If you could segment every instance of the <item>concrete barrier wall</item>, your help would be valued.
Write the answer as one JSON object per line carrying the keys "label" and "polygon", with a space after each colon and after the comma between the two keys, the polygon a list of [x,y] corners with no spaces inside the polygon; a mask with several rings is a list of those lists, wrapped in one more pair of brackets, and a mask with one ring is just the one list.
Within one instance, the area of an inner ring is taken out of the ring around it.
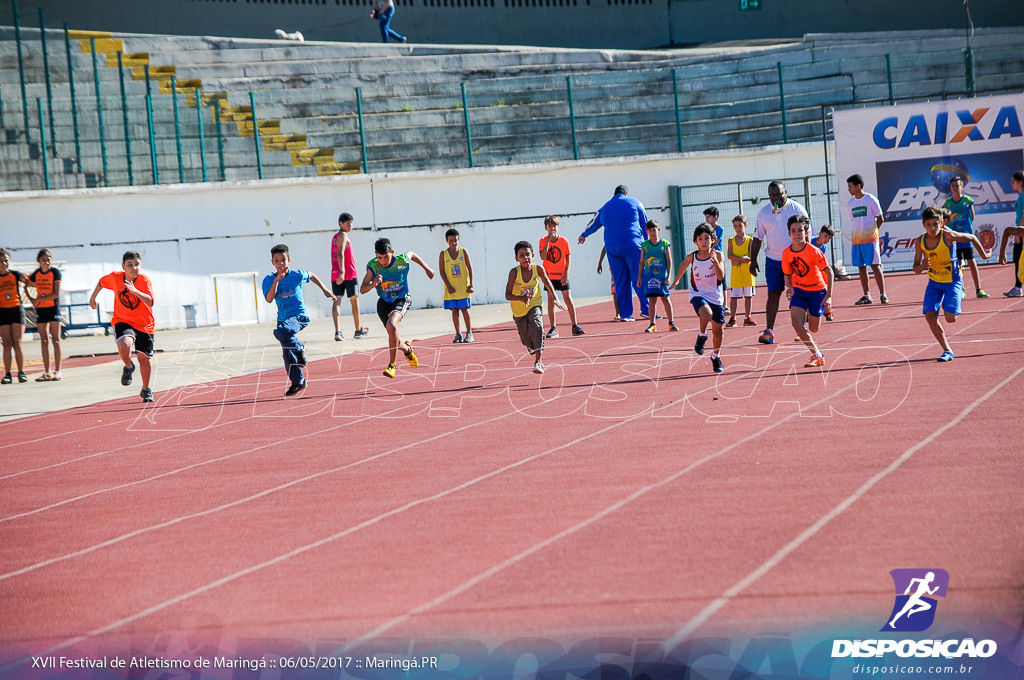
{"label": "concrete barrier wall", "polygon": [[[610,280],[595,271],[602,244],[600,232],[580,247],[575,241],[594,213],[612,195],[615,185],[624,184],[644,203],[651,218],[670,224],[668,186],[798,177],[825,172],[822,144],[807,144],[750,151],[603,160],[421,174],[363,175],[331,178],[148,187],[0,193],[0,246],[12,249],[14,264],[30,271],[37,249],[46,246],[63,265],[65,300],[71,300],[72,291],[91,291],[100,275],[120,268],[121,254],[130,248],[141,251],[144,270],[154,279],[158,328],[182,327],[193,317],[198,325],[218,324],[213,274],[247,272],[271,273],[269,247],[282,241],[290,246],[293,268],[310,269],[326,282],[330,275],[329,243],[342,210],[356,216],[352,238],[360,271],[372,256],[375,238],[387,236],[399,251],[415,251],[435,268],[448,226],[458,228],[475,265],[475,303],[503,302],[507,273],[514,264],[513,243],[527,239],[536,245],[544,233],[543,216],[562,215],[562,232],[572,243],[571,285],[576,296],[607,295]],[[442,284],[417,271],[410,278],[415,307],[442,305]],[[331,303],[313,286],[305,291],[312,316],[329,316]],[[253,317],[247,297],[242,309],[222,309],[221,320]],[[259,320],[273,319],[274,307],[260,301]],[[375,310],[375,293],[362,297],[361,310]],[[112,309],[112,296],[103,292],[101,308]]]}

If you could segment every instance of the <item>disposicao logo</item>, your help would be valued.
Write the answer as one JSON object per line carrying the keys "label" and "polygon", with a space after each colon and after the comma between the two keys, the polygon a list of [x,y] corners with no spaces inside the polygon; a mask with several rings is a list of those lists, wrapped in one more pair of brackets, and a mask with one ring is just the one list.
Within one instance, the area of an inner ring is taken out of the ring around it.
{"label": "disposicao logo", "polygon": [[[949,573],[941,569],[895,569],[890,572],[896,592],[893,608],[880,632],[923,632],[933,625],[938,605],[937,597],[945,598],[949,584]],[[992,640],[975,641],[972,637],[963,639],[899,639],[833,640],[832,658],[853,657],[880,657],[893,652],[900,657],[986,658],[995,655],[998,645]]]}

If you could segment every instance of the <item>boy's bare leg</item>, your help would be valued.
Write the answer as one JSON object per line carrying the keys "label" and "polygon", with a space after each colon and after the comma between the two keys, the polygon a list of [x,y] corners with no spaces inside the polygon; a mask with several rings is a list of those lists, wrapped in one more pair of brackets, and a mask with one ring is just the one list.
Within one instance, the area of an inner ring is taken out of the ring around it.
{"label": "boy's bare leg", "polygon": [[663,300],[663,305],[666,311],[666,316],[670,325],[674,323],[674,315],[673,306],[670,298],[666,296]]}
{"label": "boy's bare leg", "polygon": [[979,271],[976,261],[972,259],[967,262],[969,262],[969,266],[975,286],[976,290],[981,290]]}
{"label": "boy's bare leg", "polygon": [[874,278],[878,287],[880,296],[886,295],[883,271],[880,265],[872,265],[872,270]]}
{"label": "boy's bare leg", "polygon": [[738,299],[732,296],[729,303],[730,315],[730,320],[735,320],[736,311],[738,303]]}
{"label": "boy's bare leg", "polygon": [[117,344],[119,356],[126,367],[132,367],[132,357],[135,347],[134,339],[130,336],[123,336],[118,340]]}
{"label": "boy's bare leg", "polygon": [[[944,352],[953,352],[948,342],[944,329],[939,321],[937,312],[928,312],[925,316],[929,326],[934,336],[939,343]],[[952,323],[956,321],[956,316],[948,313],[945,314],[947,322]]]}
{"label": "boy's bare leg", "polygon": [[712,340],[712,350],[715,355],[719,354],[721,349],[723,338],[723,324],[712,322],[711,324],[712,334],[711,332]]}
{"label": "boy's bare leg", "polygon": [[142,381],[142,386],[145,390],[149,385],[152,367],[150,357],[144,354],[139,353],[137,356],[139,362],[140,374]]}
{"label": "boy's bare leg", "polygon": [[752,306],[752,299],[751,295],[744,298],[745,316],[746,318],[750,318]]}
{"label": "boy's bare leg", "polygon": [[578,325],[573,301],[569,290],[562,291],[563,300],[569,316],[571,325],[574,326]]}
{"label": "boy's bare leg", "polygon": [[452,322],[455,330],[457,334],[461,333],[460,322],[460,317],[458,309],[451,309],[452,318]]}
{"label": "boy's bare leg", "polygon": [[863,294],[866,296],[870,295],[869,290],[869,283],[867,270],[867,266],[859,266],[858,268],[859,276],[863,291]]}
{"label": "boy's bare leg", "polygon": [[[798,336],[811,352],[818,354],[819,350],[808,327],[807,321],[808,317],[806,310],[799,307],[792,307],[790,310],[792,325]],[[816,331],[818,326],[818,317],[810,317],[810,323],[812,328]]]}
{"label": "boy's bare leg", "polygon": [[556,326],[555,307],[554,303],[555,297],[554,295],[548,297],[547,304],[548,313],[549,321],[549,328],[553,328]]}
{"label": "boy's bare leg", "polygon": [[[359,298],[357,294],[349,298],[355,329],[358,332],[361,328],[360,321],[359,302]],[[340,305],[340,298],[339,303],[335,303]]]}
{"label": "boy's bare leg", "polygon": [[472,333],[472,328],[470,316],[470,310],[467,308],[463,308],[461,311],[463,320],[467,333]]}
{"label": "boy's bare leg", "polygon": [[340,330],[340,307],[341,301],[340,297],[334,301],[332,305],[332,317],[334,325],[335,331],[337,334]]}

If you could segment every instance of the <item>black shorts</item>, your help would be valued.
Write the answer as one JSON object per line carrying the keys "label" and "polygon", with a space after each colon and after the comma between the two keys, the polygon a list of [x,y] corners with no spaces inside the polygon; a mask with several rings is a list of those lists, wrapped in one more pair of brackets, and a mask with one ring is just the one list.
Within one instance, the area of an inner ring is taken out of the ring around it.
{"label": "black shorts", "polygon": [[963,248],[957,248],[957,257],[959,262],[972,261],[975,259],[974,255],[974,251],[972,246],[968,246]]}
{"label": "black shorts", "polygon": [[4,308],[0,308],[0,325],[11,325],[18,324],[25,325],[26,318],[25,317],[24,308],[20,305],[16,307]]}
{"label": "black shorts", "polygon": [[132,337],[134,340],[136,352],[152,357],[154,352],[154,335],[136,329],[125,323],[117,323],[114,328],[115,340],[119,340],[123,337]]}
{"label": "black shorts", "polygon": [[388,302],[383,299],[378,299],[377,308],[378,315],[383,324],[386,326],[390,317],[393,312],[399,312],[404,316],[412,306],[411,296],[407,296]]}
{"label": "black shorts", "polygon": [[55,305],[50,307],[41,307],[36,309],[36,325],[58,321],[61,321],[58,312],[59,307]]}
{"label": "black shorts", "polygon": [[340,296],[344,293],[349,298],[355,297],[357,295],[356,290],[356,285],[357,279],[354,278],[345,280],[340,284],[334,281],[331,282],[332,291],[336,296]]}
{"label": "black shorts", "polygon": [[552,287],[557,291],[565,291],[570,290],[569,279],[557,279],[551,278]]}

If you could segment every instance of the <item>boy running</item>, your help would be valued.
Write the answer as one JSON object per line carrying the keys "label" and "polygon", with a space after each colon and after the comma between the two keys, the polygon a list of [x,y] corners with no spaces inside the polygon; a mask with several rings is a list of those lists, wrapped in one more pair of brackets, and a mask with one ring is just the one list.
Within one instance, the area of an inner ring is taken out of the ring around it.
{"label": "boy running", "polygon": [[[548,235],[542,238],[539,244],[539,255],[546,273],[556,291],[562,291],[565,307],[568,312],[573,336],[582,335],[586,333],[577,323],[576,313],[569,286],[570,248],[568,240],[564,237],[558,235],[559,219],[555,216],[547,216],[543,222]],[[548,312],[550,327],[546,338],[558,338],[558,332],[556,324],[555,308],[556,296],[548,296]]]}
{"label": "boy running", "polygon": [[321,282],[316,275],[304,270],[290,270],[290,258],[287,244],[278,244],[271,248],[272,262],[277,274],[269,274],[263,279],[262,288],[267,303],[277,302],[277,326],[273,333],[282,346],[285,369],[291,384],[284,397],[292,397],[306,388],[305,369],[307,362],[304,345],[296,335],[310,323],[304,303],[302,284],[312,282],[321,289],[326,297],[337,302],[337,296]]}
{"label": "boy running", "polygon": [[535,359],[533,373],[543,374],[544,368],[542,357],[544,346],[543,318],[541,284],[547,290],[549,297],[559,309],[565,310],[563,304],[555,298],[555,291],[544,268],[533,264],[534,255],[530,243],[525,240],[515,243],[514,250],[518,265],[510,270],[506,285],[505,296],[510,304],[521,342]]}
{"label": "boy running", "polygon": [[694,350],[699,356],[704,354],[707,337],[707,325],[711,323],[713,343],[711,361],[715,374],[725,371],[720,355],[725,318],[724,311],[724,260],[721,252],[712,249],[714,233],[710,225],[702,223],[696,227],[693,238],[698,250],[686,256],[670,288],[675,288],[687,270],[692,267],[690,278],[690,301],[700,320],[700,326]]}
{"label": "boy running", "polygon": [[331,276],[331,289],[335,296],[332,308],[332,318],[335,326],[335,341],[344,341],[344,335],[340,328],[340,317],[341,297],[344,293],[350,302],[355,329],[353,337],[357,339],[364,337],[368,334],[368,329],[360,326],[360,316],[358,295],[356,285],[358,275],[350,235],[354,217],[346,211],[339,216],[339,231],[332,237],[331,248],[332,269]]}
{"label": "boy running", "polygon": [[808,347],[812,355],[805,368],[823,367],[825,363],[823,356],[811,335],[818,331],[822,314],[831,308],[832,272],[822,252],[807,241],[810,231],[810,221],[807,216],[799,215],[788,218],[788,223],[792,244],[783,253],[782,267],[785,279],[787,297],[790,301],[790,312],[792,324],[800,340]]}
{"label": "boy running", "polygon": [[973,244],[988,260],[989,254],[976,236],[945,229],[940,226],[942,208],[928,207],[922,213],[922,222],[926,233],[917,239],[913,271],[917,273],[928,272],[929,280],[924,294],[923,311],[930,329],[943,351],[936,361],[949,362],[955,358],[939,319],[939,308],[943,310],[947,323],[954,323],[961,311],[961,300],[963,296],[963,286],[959,259],[954,252],[953,242]]}
{"label": "boy running", "polygon": [[401,339],[398,326],[411,307],[412,301],[408,285],[408,278],[411,261],[422,267],[430,280],[436,273],[418,255],[411,251],[396,255],[389,239],[380,237],[375,243],[375,258],[367,263],[367,270],[360,287],[360,293],[367,293],[372,289],[376,288],[379,298],[377,305],[378,316],[386,328],[389,338],[389,363],[382,373],[387,377],[394,378],[397,371],[396,363],[397,351],[401,347],[410,367],[415,369],[420,365],[410,343]]}
{"label": "boy running", "polygon": [[[453,343],[473,343],[474,341],[470,316],[471,296],[473,289],[473,271],[468,251],[459,247],[460,234],[455,228],[447,229],[445,236],[448,247],[439,253],[439,270],[444,286],[444,308],[451,310],[453,324],[456,332]],[[460,311],[466,327],[466,333],[463,337],[460,328]]]}
{"label": "boy running", "polygon": [[100,278],[88,302],[93,309],[97,309],[97,295],[104,288],[114,291],[114,310],[111,323],[113,327],[119,355],[124,365],[120,383],[126,387],[132,383],[135,366],[132,360],[133,353],[138,358],[142,381],[141,397],[144,402],[154,402],[154,396],[149,386],[154,348],[155,319],[153,312],[154,299],[152,283],[149,277],[141,272],[141,256],[136,250],[123,253],[122,271],[112,272]]}
{"label": "boy running", "polygon": [[670,242],[660,238],[660,226],[656,220],[649,220],[646,225],[648,239],[641,244],[641,269],[638,279],[638,287],[649,300],[650,310],[650,323],[644,332],[656,332],[656,308],[658,299],[662,299],[670,331],[679,331],[673,319],[673,309],[670,297],[670,291],[667,285],[673,269],[671,246]]}

